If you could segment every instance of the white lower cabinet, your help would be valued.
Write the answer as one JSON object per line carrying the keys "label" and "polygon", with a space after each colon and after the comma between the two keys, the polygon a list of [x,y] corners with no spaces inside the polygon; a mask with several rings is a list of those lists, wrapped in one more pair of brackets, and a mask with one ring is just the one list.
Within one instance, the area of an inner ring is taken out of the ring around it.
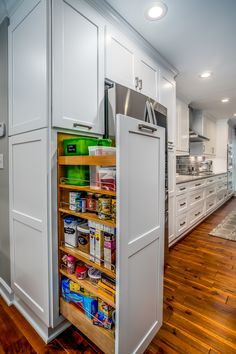
{"label": "white lower cabinet", "polygon": [[176,204],[176,199],[175,195],[171,195],[173,196],[169,196],[168,205],[168,233],[169,243],[174,240],[174,239],[176,236],[176,209],[175,202]]}
{"label": "white lower cabinet", "polygon": [[227,178],[226,174],[219,175],[208,177],[194,181],[182,183],[176,185],[176,209],[175,216],[176,228],[175,235],[169,235],[169,243],[170,247],[176,240],[181,238],[181,235],[184,235],[201,221],[205,217],[210,215],[216,208],[220,206],[230,197],[227,188]]}
{"label": "white lower cabinet", "polygon": [[27,304],[29,308],[33,311],[44,324],[50,327],[49,316],[49,261],[48,256],[49,252],[48,243],[48,156],[47,150],[48,132],[47,128],[40,130],[11,137],[9,141],[10,161],[10,229],[11,251],[11,268],[12,288],[17,296]]}

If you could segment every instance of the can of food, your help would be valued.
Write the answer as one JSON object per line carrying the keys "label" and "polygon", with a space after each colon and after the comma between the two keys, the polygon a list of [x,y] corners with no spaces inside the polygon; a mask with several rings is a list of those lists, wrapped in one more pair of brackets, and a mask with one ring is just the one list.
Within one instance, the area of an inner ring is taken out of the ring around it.
{"label": "can of food", "polygon": [[80,212],[82,213],[86,212],[86,198],[80,198],[77,204],[76,212]]}
{"label": "can of food", "polygon": [[94,195],[93,193],[89,193],[87,194],[86,203],[86,208],[87,210],[92,212],[96,212],[96,205]]}
{"label": "can of food", "polygon": [[112,220],[115,221],[116,221],[116,199],[112,199],[112,204],[111,208]]}
{"label": "can of food", "polygon": [[98,199],[98,211],[99,209],[98,215],[99,219],[106,220],[107,220],[111,219],[111,199],[107,197],[103,197]]}
{"label": "can of food", "polygon": [[83,195],[83,192],[70,192],[69,195],[69,209],[73,211],[77,211],[77,209],[79,206],[79,202]]}

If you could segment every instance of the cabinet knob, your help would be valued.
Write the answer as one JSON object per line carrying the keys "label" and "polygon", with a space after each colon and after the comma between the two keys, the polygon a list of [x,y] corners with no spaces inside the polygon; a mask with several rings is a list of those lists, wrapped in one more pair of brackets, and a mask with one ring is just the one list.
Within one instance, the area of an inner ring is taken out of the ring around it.
{"label": "cabinet knob", "polygon": [[137,89],[139,85],[139,78],[137,77],[135,77],[135,89]]}
{"label": "cabinet knob", "polygon": [[139,89],[141,92],[142,88],[142,79],[139,79],[138,81],[139,85]]}

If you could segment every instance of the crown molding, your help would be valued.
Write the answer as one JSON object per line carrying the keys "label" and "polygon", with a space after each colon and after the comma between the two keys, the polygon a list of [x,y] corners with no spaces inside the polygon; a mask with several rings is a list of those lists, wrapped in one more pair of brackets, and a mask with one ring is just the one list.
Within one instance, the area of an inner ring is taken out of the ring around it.
{"label": "crown molding", "polygon": [[123,32],[124,32],[144,50],[155,60],[163,67],[167,70],[171,72],[174,76],[178,75],[178,70],[165,59],[146,39],[133,27],[115,10],[104,0],[86,0],[90,5],[113,25],[120,29],[122,28]]}

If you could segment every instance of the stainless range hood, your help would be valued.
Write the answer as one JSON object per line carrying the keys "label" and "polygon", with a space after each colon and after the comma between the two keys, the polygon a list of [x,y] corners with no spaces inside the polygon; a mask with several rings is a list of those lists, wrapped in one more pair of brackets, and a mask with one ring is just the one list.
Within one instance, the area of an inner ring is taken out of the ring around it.
{"label": "stainless range hood", "polygon": [[202,135],[201,135],[193,130],[190,130],[189,133],[189,141],[192,142],[200,142],[209,141],[210,139]]}

